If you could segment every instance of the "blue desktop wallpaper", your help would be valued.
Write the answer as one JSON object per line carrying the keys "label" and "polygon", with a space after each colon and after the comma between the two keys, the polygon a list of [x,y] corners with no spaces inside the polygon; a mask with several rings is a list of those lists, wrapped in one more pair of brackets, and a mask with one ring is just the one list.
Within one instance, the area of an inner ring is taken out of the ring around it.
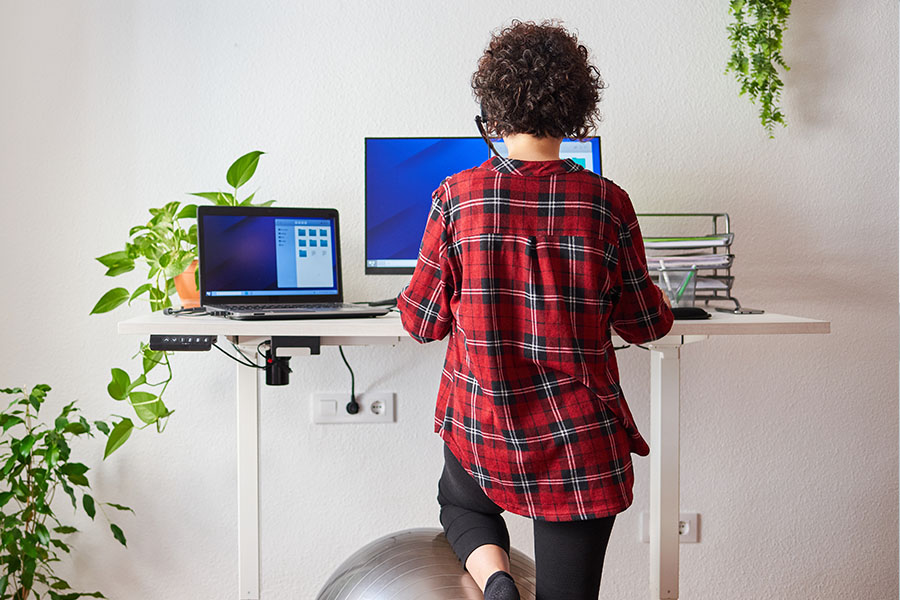
{"label": "blue desktop wallpaper", "polygon": [[366,258],[391,259],[417,258],[425,223],[431,206],[431,194],[447,176],[478,165],[490,158],[490,151],[481,138],[444,138],[374,139],[369,137],[366,141]]}
{"label": "blue desktop wallpaper", "polygon": [[277,290],[277,278],[274,218],[266,218],[218,215],[205,215],[201,226],[204,230],[203,273],[206,278],[204,284],[205,290]]}

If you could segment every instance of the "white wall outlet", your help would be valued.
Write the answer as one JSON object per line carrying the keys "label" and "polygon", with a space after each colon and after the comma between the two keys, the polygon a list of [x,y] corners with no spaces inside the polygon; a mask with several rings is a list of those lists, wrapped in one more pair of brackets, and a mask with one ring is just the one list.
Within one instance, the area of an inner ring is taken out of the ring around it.
{"label": "white wall outlet", "polygon": [[[679,528],[679,543],[699,543],[699,513],[680,513]],[[645,511],[640,514],[640,530],[639,534],[640,540],[645,543],[649,543],[649,513]]]}
{"label": "white wall outlet", "polygon": [[359,405],[359,413],[351,414],[345,409],[350,400],[350,393],[330,392],[312,393],[312,402],[313,422],[317,424],[358,423],[390,423],[395,421],[395,395],[391,392],[369,392],[361,394],[356,394],[356,400]]}

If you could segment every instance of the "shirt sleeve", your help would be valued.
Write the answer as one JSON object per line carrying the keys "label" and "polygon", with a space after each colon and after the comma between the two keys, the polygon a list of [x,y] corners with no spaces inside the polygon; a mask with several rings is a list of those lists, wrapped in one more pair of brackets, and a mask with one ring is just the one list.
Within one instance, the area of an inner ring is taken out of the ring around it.
{"label": "shirt sleeve", "polygon": [[445,199],[446,182],[432,195],[432,206],[423,237],[415,269],[410,284],[399,294],[397,303],[404,329],[416,340],[422,343],[439,340],[446,336],[452,327],[453,319],[451,303],[454,293],[452,270],[447,259],[447,247],[450,237],[447,230],[449,221]]}
{"label": "shirt sleeve", "polygon": [[666,305],[662,292],[652,281],[648,272],[644,244],[633,206],[627,195],[623,193],[623,200],[618,231],[619,251],[619,270],[621,277],[621,293],[614,305],[611,316],[611,324],[616,333],[628,343],[637,344],[649,342],[661,338],[670,331],[674,320],[671,309]]}

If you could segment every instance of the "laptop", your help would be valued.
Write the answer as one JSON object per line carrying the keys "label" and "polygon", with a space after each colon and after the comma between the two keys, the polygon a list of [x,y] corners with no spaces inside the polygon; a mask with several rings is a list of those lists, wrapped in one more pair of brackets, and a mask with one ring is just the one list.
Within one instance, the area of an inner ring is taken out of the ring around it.
{"label": "laptop", "polygon": [[210,311],[224,311],[227,318],[243,320],[278,319],[351,318],[380,316],[389,312],[389,308],[343,303],[338,211],[334,209],[281,207],[199,206],[197,211],[198,227],[199,288],[202,305]]}

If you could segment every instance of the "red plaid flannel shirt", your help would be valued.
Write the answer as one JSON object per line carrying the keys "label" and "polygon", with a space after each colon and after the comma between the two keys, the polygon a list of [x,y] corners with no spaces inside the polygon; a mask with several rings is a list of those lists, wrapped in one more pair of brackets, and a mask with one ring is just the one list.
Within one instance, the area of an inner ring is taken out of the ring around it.
{"label": "red plaid flannel shirt", "polygon": [[493,158],[480,166],[447,178],[435,192],[414,275],[397,300],[404,327],[419,343],[450,337],[436,405],[435,428],[468,473],[497,505],[514,513],[545,520],[564,521],[598,518],[622,512],[633,502],[631,452],[646,457],[650,449],[636,427],[620,386],[610,327],[629,343],[644,343],[664,336],[672,326],[673,316],[648,274],[642,238],[631,202],[624,190],[569,160],[536,162]]}

